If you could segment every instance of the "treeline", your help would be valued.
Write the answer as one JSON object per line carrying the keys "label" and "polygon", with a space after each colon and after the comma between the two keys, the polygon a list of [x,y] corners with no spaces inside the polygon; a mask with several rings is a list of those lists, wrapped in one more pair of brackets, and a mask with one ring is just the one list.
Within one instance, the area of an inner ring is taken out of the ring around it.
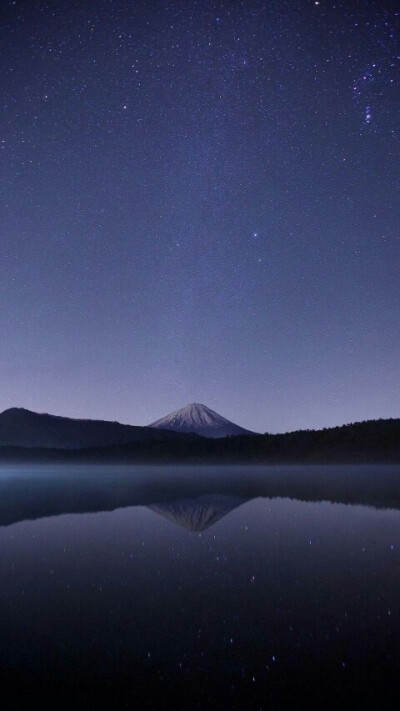
{"label": "treeline", "polygon": [[400,419],[369,421],[315,431],[309,430],[274,435],[270,434],[247,436],[239,436],[216,439],[199,438],[170,442],[137,443],[120,447],[98,448],[86,451],[88,458],[135,459],[146,461],[154,459],[160,461],[172,461],[244,462],[265,463],[350,461],[400,461]]}
{"label": "treeline", "polygon": [[400,419],[382,419],[349,424],[343,426],[318,430],[303,430],[282,434],[247,435],[215,439],[209,439],[193,436],[171,441],[139,441],[121,445],[70,450],[31,449],[10,447],[0,447],[0,457],[2,461],[17,461],[109,462],[166,463],[298,463],[347,462],[400,462]]}

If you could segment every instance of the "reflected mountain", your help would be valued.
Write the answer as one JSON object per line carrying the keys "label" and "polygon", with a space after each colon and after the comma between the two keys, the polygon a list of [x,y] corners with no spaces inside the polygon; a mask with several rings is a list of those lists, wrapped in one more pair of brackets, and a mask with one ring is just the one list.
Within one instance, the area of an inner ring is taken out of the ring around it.
{"label": "reflected mountain", "polygon": [[152,504],[147,507],[159,515],[191,532],[200,532],[206,530],[218,521],[243,504],[247,500],[242,498],[216,494],[214,495],[204,495],[194,499],[186,499],[170,502]]}
{"label": "reflected mountain", "polygon": [[0,469],[0,527],[23,521],[65,514],[102,512],[134,506],[146,506],[156,513],[190,531],[203,531],[247,501],[260,497],[269,498],[288,498],[312,502],[328,501],[334,503],[364,505],[380,508],[400,509],[400,466],[373,466],[362,466],[208,467],[137,467],[53,466],[32,468],[18,467]]}

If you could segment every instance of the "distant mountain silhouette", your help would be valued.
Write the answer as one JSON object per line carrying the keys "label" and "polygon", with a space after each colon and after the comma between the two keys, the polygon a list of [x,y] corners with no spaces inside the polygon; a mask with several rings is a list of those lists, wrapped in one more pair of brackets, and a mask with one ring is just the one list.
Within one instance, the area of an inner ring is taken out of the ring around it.
{"label": "distant mountain silhouette", "polygon": [[199,532],[207,529],[236,508],[242,505],[247,500],[234,496],[213,494],[200,496],[194,499],[183,499],[176,501],[159,503],[148,505],[148,508],[172,522],[181,526],[187,530],[193,532]]}
{"label": "distant mountain silhouette", "polygon": [[75,420],[13,409],[0,414],[0,462],[17,462],[114,463],[139,463],[162,464],[189,463],[197,464],[282,463],[351,463],[400,462],[400,419],[374,420],[320,430],[308,430],[279,434],[210,437],[149,427],[134,427],[117,423],[92,420]]}
{"label": "distant mountain silhouette", "polygon": [[164,441],[178,438],[180,434],[167,431],[160,431],[147,427],[133,426],[108,421],[84,419],[75,419],[47,414],[38,413],[22,408],[10,408],[0,414],[0,446],[37,447],[49,448],[78,449],[88,447],[119,445],[141,441]]}
{"label": "distant mountain silhouette", "polygon": [[153,428],[168,430],[184,433],[195,433],[204,437],[213,438],[222,438],[228,436],[249,435],[253,433],[228,420],[206,406],[198,403],[192,403],[179,410],[175,411],[151,424],[149,426]]}

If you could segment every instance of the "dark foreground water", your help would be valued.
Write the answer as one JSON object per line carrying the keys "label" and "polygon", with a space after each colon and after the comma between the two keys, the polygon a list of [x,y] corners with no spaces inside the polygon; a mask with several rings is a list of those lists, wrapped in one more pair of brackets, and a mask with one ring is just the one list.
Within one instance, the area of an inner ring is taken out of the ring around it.
{"label": "dark foreground water", "polygon": [[397,709],[400,698],[400,510],[400,469],[380,467],[314,468],[118,468],[4,469],[0,471],[0,663],[2,708],[97,709],[319,709]]}

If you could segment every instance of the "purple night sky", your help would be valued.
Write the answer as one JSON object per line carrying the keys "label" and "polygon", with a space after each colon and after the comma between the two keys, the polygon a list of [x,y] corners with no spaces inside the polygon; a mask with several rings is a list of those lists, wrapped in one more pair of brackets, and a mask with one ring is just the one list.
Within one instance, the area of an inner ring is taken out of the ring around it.
{"label": "purple night sky", "polygon": [[373,418],[399,416],[400,349],[399,134],[400,102],[400,15],[395,2],[284,0],[230,2],[97,0],[93,2],[17,0],[2,3],[1,169],[0,254],[1,387],[0,410],[14,406],[76,417],[94,417],[144,425],[192,401],[204,403],[242,426],[264,432],[320,427]]}

